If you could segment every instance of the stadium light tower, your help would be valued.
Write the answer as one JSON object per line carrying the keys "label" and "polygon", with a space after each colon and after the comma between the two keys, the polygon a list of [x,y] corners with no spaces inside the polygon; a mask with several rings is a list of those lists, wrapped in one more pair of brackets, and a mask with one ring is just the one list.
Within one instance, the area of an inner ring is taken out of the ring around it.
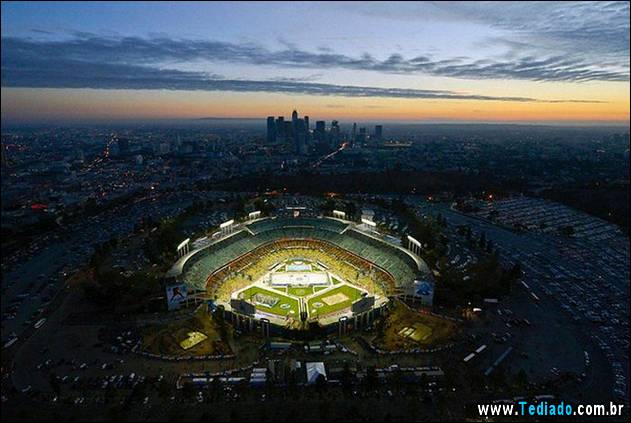
{"label": "stadium light tower", "polygon": [[234,219],[232,219],[220,224],[221,235],[223,236],[232,233],[234,225]]}
{"label": "stadium light tower", "polygon": [[187,238],[178,245],[177,250],[178,258],[180,258],[187,254],[190,250],[190,238]]}
{"label": "stadium light tower", "polygon": [[420,255],[421,249],[421,243],[413,237],[412,237],[408,235],[407,237],[408,241],[408,249],[417,255]]}
{"label": "stadium light tower", "polygon": [[337,210],[333,210],[332,214],[333,214],[334,217],[339,218],[345,220],[346,216],[346,213],[342,211]]}
{"label": "stadium light tower", "polygon": [[361,218],[361,228],[366,231],[376,230],[376,223],[373,221],[366,218]]}
{"label": "stadium light tower", "polygon": [[269,319],[265,318],[260,318],[262,334],[267,338],[269,338],[270,328],[270,323]]}
{"label": "stadium light tower", "polygon": [[343,316],[339,318],[338,323],[338,338],[341,338],[343,334],[344,336],[346,333],[346,326],[348,318],[347,316]]}

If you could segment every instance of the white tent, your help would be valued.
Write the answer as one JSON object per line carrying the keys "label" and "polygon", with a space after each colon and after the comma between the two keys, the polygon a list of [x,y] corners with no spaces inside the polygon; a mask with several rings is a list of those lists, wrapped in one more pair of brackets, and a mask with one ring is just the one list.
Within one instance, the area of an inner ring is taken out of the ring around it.
{"label": "white tent", "polygon": [[315,384],[317,379],[319,375],[323,375],[326,380],[326,372],[325,367],[323,362],[306,362],[307,384]]}

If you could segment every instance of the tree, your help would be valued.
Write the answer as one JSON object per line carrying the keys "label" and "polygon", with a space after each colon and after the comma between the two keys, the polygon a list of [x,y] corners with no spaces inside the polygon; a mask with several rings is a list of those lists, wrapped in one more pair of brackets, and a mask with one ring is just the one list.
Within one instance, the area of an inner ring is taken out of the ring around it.
{"label": "tree", "polygon": [[376,388],[378,383],[378,380],[375,366],[373,365],[368,367],[367,366],[366,373],[365,382],[366,388],[371,390]]}
{"label": "tree", "polygon": [[265,202],[262,198],[257,198],[254,202],[255,211],[256,210],[261,211],[261,215],[267,216],[269,212],[268,208]]}
{"label": "tree", "polygon": [[486,236],[485,232],[481,232],[483,233],[480,236],[480,237],[478,245],[481,249],[485,248],[486,244]]}
{"label": "tree", "polygon": [[345,205],[345,209],[346,217],[349,219],[353,219],[357,213],[357,209],[356,205],[352,202],[346,202]]}
{"label": "tree", "polygon": [[328,212],[332,212],[335,208],[335,202],[332,198],[328,198],[325,202],[320,205],[320,208],[324,211]]}
{"label": "tree", "polygon": [[491,373],[490,377],[492,385],[497,389],[501,388],[504,386],[505,382],[505,372],[503,367],[499,366]]}
{"label": "tree", "polygon": [[573,226],[569,225],[568,225],[561,228],[561,234],[567,237],[569,237],[573,236],[575,231]]}
{"label": "tree", "polygon": [[316,388],[319,392],[323,392],[326,386],[326,379],[324,375],[320,374],[317,377],[315,382]]}
{"label": "tree", "polygon": [[60,391],[60,386],[59,381],[56,374],[54,372],[50,372],[49,375],[49,382],[55,394],[59,395]]}
{"label": "tree", "polygon": [[344,362],[343,371],[341,377],[341,383],[344,388],[349,388],[351,385],[352,379],[351,381],[352,376],[348,362]]}
{"label": "tree", "polygon": [[222,340],[227,340],[227,331],[226,324],[224,316],[224,308],[221,304],[212,315],[213,320],[216,322],[220,336]]}
{"label": "tree", "polygon": [[518,388],[523,390],[527,387],[528,383],[528,377],[526,372],[522,367],[517,373],[515,377],[515,383]]}

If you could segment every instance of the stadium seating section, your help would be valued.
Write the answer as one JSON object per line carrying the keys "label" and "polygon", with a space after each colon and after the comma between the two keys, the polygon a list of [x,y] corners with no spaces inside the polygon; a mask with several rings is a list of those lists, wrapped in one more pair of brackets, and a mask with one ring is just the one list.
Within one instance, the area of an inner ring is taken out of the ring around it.
{"label": "stadium seating section", "polygon": [[[309,252],[304,254],[307,259],[316,259],[335,268],[341,276],[364,286],[361,277],[369,277],[378,282],[389,295],[413,282],[419,271],[416,263],[409,255],[390,244],[357,231],[341,221],[324,218],[276,218],[260,220],[247,226],[249,230],[243,230],[219,241],[194,255],[184,264],[183,279],[192,287],[199,290],[207,289],[213,291],[219,282],[229,280],[231,286],[222,286],[222,290],[233,290],[251,283],[267,271],[266,267],[300,253],[292,249],[306,248]],[[257,262],[257,272],[243,271],[253,264]],[[238,277],[242,272],[242,278],[234,277],[236,271]],[[226,278],[230,273],[233,277]]]}

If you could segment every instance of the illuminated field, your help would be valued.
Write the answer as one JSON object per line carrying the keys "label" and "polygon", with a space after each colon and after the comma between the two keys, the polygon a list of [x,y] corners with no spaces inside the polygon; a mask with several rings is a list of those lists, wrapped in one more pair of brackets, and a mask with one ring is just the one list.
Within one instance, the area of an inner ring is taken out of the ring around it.
{"label": "illuminated field", "polygon": [[[298,317],[299,313],[299,302],[295,299],[281,293],[276,290],[268,289],[270,290],[257,286],[252,286],[239,293],[239,297],[250,302],[255,305],[256,309],[262,312],[274,314],[280,316],[285,316],[289,315],[293,317]],[[269,306],[257,300],[257,295],[267,298],[277,299],[275,300],[277,301]]]}
{"label": "illuminated field", "polygon": [[366,235],[353,228],[352,224],[323,218],[267,218],[246,224],[247,228],[229,237],[201,249],[196,255],[174,265],[170,273],[176,275],[178,271],[183,272],[186,283],[205,293],[197,295],[210,298],[230,313],[231,321],[267,319],[272,325],[307,331],[313,322],[326,326],[337,322],[340,316],[353,317],[352,305],[366,295],[367,301],[356,307],[355,314],[359,315],[382,308],[389,300],[389,296],[402,292],[414,279],[419,267],[415,257],[400,248]]}
{"label": "illuminated field", "polygon": [[328,251],[319,244],[317,249],[299,245],[297,240],[292,240],[289,248],[275,248],[268,252],[257,254],[250,260],[244,260],[239,267],[216,282],[215,294],[218,302],[229,306],[231,299],[239,298],[253,305],[257,314],[267,314],[268,318],[276,317],[284,320],[274,322],[280,325],[288,317],[287,324],[292,326],[301,318],[300,311],[306,311],[308,321],[334,317],[336,313],[348,313],[353,302],[361,298],[363,293],[385,300],[386,296],[381,284],[374,280],[370,273],[334,255],[334,250]]}
{"label": "illuminated field", "polygon": [[[316,319],[333,315],[337,312],[344,313],[348,311],[352,303],[360,299],[365,290],[356,287],[339,276],[330,272],[332,268],[352,278],[353,270],[344,263],[334,263],[332,260],[326,270],[313,259],[315,255],[321,260],[326,260],[321,251],[301,250],[282,253],[276,252],[275,256],[287,254],[299,255],[268,265],[270,258],[264,257],[261,261],[250,266],[250,272],[260,277],[255,280],[249,276],[244,279],[251,282],[238,291],[236,297],[244,300],[253,305],[258,313],[265,313],[281,317],[291,317],[299,320],[301,310],[306,311],[309,319]],[[260,269],[269,270],[261,275]],[[243,281],[243,276],[237,276],[236,279]]]}
{"label": "illuminated field", "polygon": [[315,316],[324,315],[345,309],[351,306],[353,302],[361,298],[362,291],[347,284],[343,284],[315,296],[308,300],[308,309],[310,314]]}
{"label": "illuminated field", "polygon": [[306,297],[314,294],[314,287],[288,287],[287,289],[287,293],[297,297]]}

